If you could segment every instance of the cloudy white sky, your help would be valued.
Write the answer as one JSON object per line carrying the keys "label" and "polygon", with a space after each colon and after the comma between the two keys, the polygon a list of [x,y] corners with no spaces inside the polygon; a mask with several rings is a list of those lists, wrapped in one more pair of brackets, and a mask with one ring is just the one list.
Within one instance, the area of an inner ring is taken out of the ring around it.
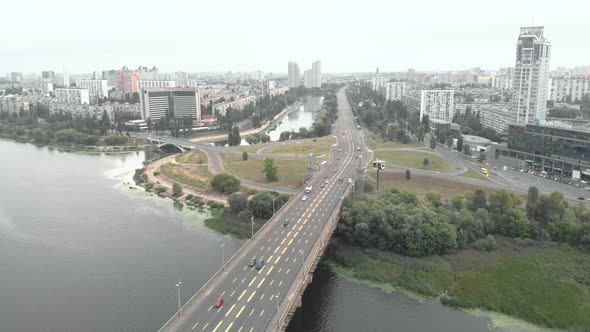
{"label": "cloudy white sky", "polygon": [[0,73],[11,71],[34,72],[65,69],[71,73],[88,72],[115,68],[157,65],[161,71],[245,71],[258,69],[271,72],[286,72],[288,60],[298,61],[303,70],[318,58],[322,61],[323,72],[373,71],[378,65],[382,71],[403,71],[410,67],[419,70],[446,70],[463,69],[479,66],[488,70],[514,65],[515,45],[520,25],[545,25],[545,35],[552,43],[552,66],[590,65],[590,1],[578,0],[505,0],[483,1],[464,0],[348,1],[214,0],[161,1],[143,0],[104,0],[93,2],[75,0],[29,1],[10,1],[4,4],[0,21]]}

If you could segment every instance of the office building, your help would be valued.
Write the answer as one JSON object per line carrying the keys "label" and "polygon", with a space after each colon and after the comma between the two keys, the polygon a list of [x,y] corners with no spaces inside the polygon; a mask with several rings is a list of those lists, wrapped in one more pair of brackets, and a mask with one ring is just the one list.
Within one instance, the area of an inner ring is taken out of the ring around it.
{"label": "office building", "polygon": [[69,87],[70,85],[70,80],[69,75],[68,73],[64,71],[61,75],[61,81],[58,82],[58,84],[60,84],[65,87]]}
{"label": "office building", "polygon": [[143,89],[140,93],[140,107],[142,119],[146,120],[149,118],[154,122],[162,119],[183,118],[188,117],[199,122],[201,118],[200,97],[197,88],[158,88],[156,89]]}
{"label": "office building", "polygon": [[387,101],[391,101],[396,100],[401,101],[403,96],[405,95],[405,82],[388,82],[386,85],[386,99]]}
{"label": "office building", "polygon": [[564,125],[560,123],[542,122],[543,125],[519,124],[509,124],[507,144],[496,148],[496,159],[500,159],[508,165],[540,171],[579,179],[590,180],[590,131],[578,129],[570,125]]}
{"label": "office building", "polygon": [[296,88],[300,86],[301,84],[301,80],[299,67],[297,63],[295,62],[289,62],[288,65],[288,84],[289,88]]}
{"label": "office building", "polygon": [[123,95],[127,94],[131,94],[137,92],[137,81],[141,79],[141,76],[137,72],[128,69],[125,65],[119,72],[119,76],[118,89]]}
{"label": "office building", "polygon": [[90,95],[97,97],[102,98],[108,97],[108,87],[107,80],[97,80],[79,79],[75,81],[76,87],[88,89]]}
{"label": "office building", "polygon": [[380,91],[384,90],[387,82],[387,79],[384,77],[373,77],[371,81],[373,91]]}
{"label": "office building", "polygon": [[120,70],[109,70],[107,71],[102,71],[102,79],[107,80],[107,84],[109,88],[119,87]]}
{"label": "office building", "polygon": [[59,88],[54,91],[57,103],[62,104],[90,104],[89,94],[89,90],[81,88]]}
{"label": "office building", "polygon": [[590,93],[590,79],[580,78],[553,78],[551,81],[551,87],[550,100],[560,102],[564,101],[571,102],[581,101],[584,97]]}
{"label": "office building", "polygon": [[493,87],[497,89],[506,90],[511,90],[513,89],[514,77],[514,68],[510,67],[506,68],[501,68],[494,78],[493,83]]}
{"label": "office building", "polygon": [[454,114],[454,90],[421,90],[420,107],[420,114],[419,118],[422,119],[424,115],[428,115],[430,119],[438,119],[451,121]]}
{"label": "office building", "polygon": [[185,72],[180,72],[180,71],[175,73],[175,79],[174,79],[176,86],[181,87],[186,87],[188,82],[188,74]]}
{"label": "office building", "polygon": [[176,86],[176,82],[174,81],[151,80],[143,80],[143,79],[137,81],[137,91],[140,91],[144,89],[165,88],[175,88]]}
{"label": "office building", "polygon": [[20,83],[22,80],[23,76],[21,72],[11,72],[10,74],[10,78],[11,82],[16,82]]}
{"label": "office building", "polygon": [[527,123],[533,124],[546,119],[546,104],[548,92],[549,67],[551,47],[550,43],[544,38],[544,28],[540,26],[535,27],[521,27],[517,43],[515,70],[513,87],[512,110],[513,117],[512,122],[523,124]]}

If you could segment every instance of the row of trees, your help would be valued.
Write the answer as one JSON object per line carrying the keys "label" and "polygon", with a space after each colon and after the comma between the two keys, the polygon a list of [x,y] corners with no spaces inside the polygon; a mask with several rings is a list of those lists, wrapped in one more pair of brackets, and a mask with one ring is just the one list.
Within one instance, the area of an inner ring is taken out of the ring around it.
{"label": "row of trees", "polygon": [[477,242],[480,247],[491,247],[493,237],[482,240],[486,235],[501,234],[512,237],[550,240],[569,243],[570,245],[590,247],[590,211],[582,206],[570,207],[560,193],[539,196],[537,188],[531,188],[525,209],[523,199],[517,194],[501,190],[493,191],[488,198],[484,191],[478,190],[466,196],[458,195],[444,201],[438,195],[430,193],[422,201],[413,193],[393,189],[377,199],[364,199],[354,200],[347,198],[344,203],[340,222],[337,229],[337,235],[346,241],[364,247],[371,247],[412,256],[421,256],[446,253],[459,248],[467,248]]}
{"label": "row of trees", "polygon": [[275,212],[288,201],[290,197],[288,194],[280,194],[276,192],[266,192],[258,192],[249,199],[244,193],[234,193],[228,197],[228,201],[231,211],[235,214],[246,219],[252,216],[267,219],[271,217],[273,213],[273,202]]}

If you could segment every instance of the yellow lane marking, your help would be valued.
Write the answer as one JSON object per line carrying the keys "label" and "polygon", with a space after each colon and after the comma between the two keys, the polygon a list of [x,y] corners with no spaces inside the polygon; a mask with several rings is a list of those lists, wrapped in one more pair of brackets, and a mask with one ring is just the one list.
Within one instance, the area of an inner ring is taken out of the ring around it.
{"label": "yellow lane marking", "polygon": [[226,317],[231,313],[235,306],[235,304],[233,305],[232,306],[228,311],[225,316]]}
{"label": "yellow lane marking", "polygon": [[210,323],[206,323],[203,327],[203,330],[202,328],[203,332],[209,324]]}
{"label": "yellow lane marking", "polygon": [[[288,247],[285,247],[281,253],[282,254],[284,254]],[[276,265],[276,262],[275,263]]]}
{"label": "yellow lane marking", "polygon": [[265,279],[266,278],[263,278],[258,285],[257,288],[261,288],[259,287],[264,283]]}
{"label": "yellow lane marking", "polygon": [[241,294],[238,299],[238,301],[241,300],[241,299],[246,292],[248,290],[245,289]]}
{"label": "yellow lane marking", "polygon": [[[275,266],[271,266],[269,270],[268,270],[266,274],[269,275],[273,269],[274,267]],[[278,259],[277,260],[278,262]]]}
{"label": "yellow lane marking", "polygon": [[232,321],[226,329],[225,332],[228,332],[233,325],[234,324]]}
{"label": "yellow lane marking", "polygon": [[223,320],[221,320],[213,330],[212,332],[216,332],[219,327],[223,322]]}
{"label": "yellow lane marking", "polygon": [[280,257],[276,257],[278,258],[276,259],[274,264],[276,265],[279,261],[282,256],[278,256]]}
{"label": "yellow lane marking", "polygon": [[301,230],[303,227],[303,225],[300,226],[298,231],[302,231]]}
{"label": "yellow lane marking", "polygon": [[249,288],[254,282],[257,278],[256,276],[255,276],[248,285]]}
{"label": "yellow lane marking", "polygon": [[274,255],[271,255],[267,261],[267,263],[270,263]]}
{"label": "yellow lane marking", "polygon": [[[293,237],[295,238],[295,236],[296,238],[299,232],[297,231],[294,235]],[[305,235],[305,234],[304,233],[304,235]]]}
{"label": "yellow lane marking", "polygon": [[293,240],[294,239],[291,239],[288,244],[287,246],[290,246]]}
{"label": "yellow lane marking", "polygon": [[287,235],[286,236],[286,237],[290,237],[288,236],[290,235],[292,231],[289,231]]}
{"label": "yellow lane marking", "polygon": [[281,245],[285,242],[286,238],[285,238],[281,241],[280,245]]}
{"label": "yellow lane marking", "polygon": [[239,332],[241,332],[243,328],[243,327],[242,325],[238,331]]}
{"label": "yellow lane marking", "polygon": [[248,299],[247,302],[251,302],[250,301],[255,294],[257,292],[255,291],[254,290]]}
{"label": "yellow lane marking", "polygon": [[274,251],[273,253],[276,253],[278,251],[279,247],[277,245],[277,247]]}
{"label": "yellow lane marking", "polygon": [[253,327],[252,327],[249,332],[252,332],[253,331]]}
{"label": "yellow lane marking", "polygon": [[192,328],[194,331],[195,327],[200,323],[198,322],[196,322]]}
{"label": "yellow lane marking", "polygon": [[262,316],[264,312],[264,309],[263,309],[260,314],[260,316]]}
{"label": "yellow lane marking", "polygon": [[235,318],[238,318],[241,314],[244,309],[245,309],[245,305],[244,304],[237,314]]}

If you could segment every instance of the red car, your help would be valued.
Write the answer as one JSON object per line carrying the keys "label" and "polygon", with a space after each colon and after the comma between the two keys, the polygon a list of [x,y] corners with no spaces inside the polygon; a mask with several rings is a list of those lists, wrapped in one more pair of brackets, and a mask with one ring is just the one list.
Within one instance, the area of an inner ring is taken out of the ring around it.
{"label": "red car", "polygon": [[218,308],[222,306],[224,302],[224,299],[220,297],[221,298],[218,298],[216,302],[215,302],[213,306],[216,308]]}

